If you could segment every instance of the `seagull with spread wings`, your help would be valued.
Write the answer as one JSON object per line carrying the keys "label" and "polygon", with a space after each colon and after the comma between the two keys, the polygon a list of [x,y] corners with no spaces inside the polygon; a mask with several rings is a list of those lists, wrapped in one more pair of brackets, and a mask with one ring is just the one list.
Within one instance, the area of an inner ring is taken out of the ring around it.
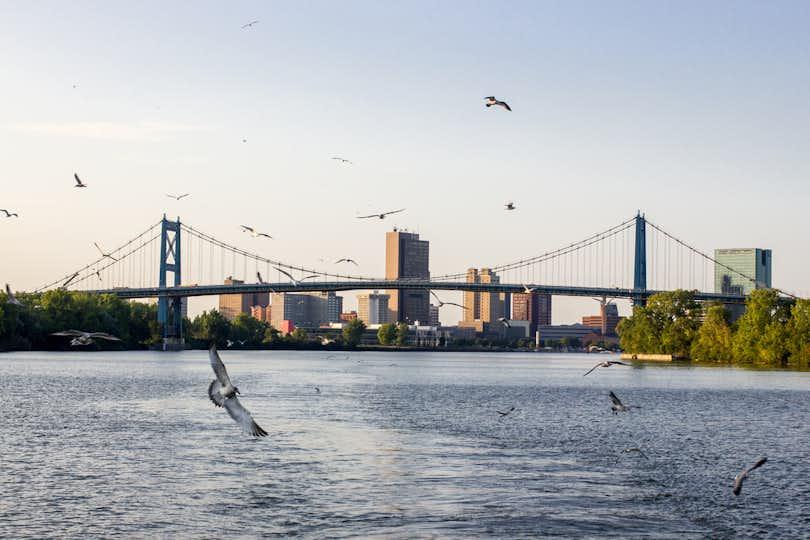
{"label": "seagull with spread wings", "polygon": [[9,210],[4,209],[0,209],[0,212],[2,212],[6,214],[6,218],[17,217],[19,217],[18,213],[14,213],[9,211]]}
{"label": "seagull with spread wings", "polygon": [[746,479],[749,473],[758,468],[768,461],[766,457],[761,457],[755,464],[748,468],[744,469],[735,477],[733,488],[733,492],[735,496],[738,496],[741,492],[744,480]]}
{"label": "seagull with spread wings", "polygon": [[613,391],[608,392],[612,402],[611,409],[615,415],[619,412],[627,412],[632,408],[636,408],[639,406],[631,405],[624,405],[618,397],[617,397]]}
{"label": "seagull with spread wings", "polygon": [[109,254],[104,252],[100,246],[95,242],[94,241],[94,245],[104,258],[109,258],[114,261],[118,262],[118,259]]}
{"label": "seagull with spread wings", "polygon": [[209,359],[216,378],[209,383],[208,394],[211,401],[218,407],[224,407],[228,413],[240,426],[242,431],[255,437],[263,437],[269,434],[257,424],[249,412],[240,402],[237,396],[240,392],[238,388],[234,386],[218,353],[215,344],[212,344],[209,350]]}
{"label": "seagull with spread wings", "polygon": [[9,284],[5,284],[5,290],[7,297],[7,303],[18,306],[24,305],[17,299],[15,295],[11,289]]}
{"label": "seagull with spread wings", "polygon": [[339,264],[344,262],[354,264],[355,266],[359,266],[357,262],[354,260],[350,258],[342,258],[336,261],[335,260],[335,264]]}
{"label": "seagull with spread wings", "polygon": [[53,336],[69,337],[73,338],[70,343],[71,346],[83,346],[93,344],[95,339],[101,339],[109,341],[121,341],[121,339],[113,335],[103,332],[90,332],[74,330],[66,330],[49,334]]}
{"label": "seagull with spread wings", "polygon": [[253,20],[241,26],[241,30],[242,29],[252,28],[254,25],[259,23],[261,21],[257,20]]}
{"label": "seagull with spread wings", "polygon": [[74,178],[76,183],[73,187],[80,188],[84,188],[88,186],[82,182],[77,173],[74,173]]}
{"label": "seagull with spread wings", "polygon": [[337,156],[330,159],[335,160],[336,160],[340,162],[342,164],[346,164],[353,165],[353,162],[347,159],[342,158],[342,157]]}
{"label": "seagull with spread wings", "polygon": [[178,201],[190,195],[189,193],[185,193],[180,195],[166,194],[167,197],[175,199],[177,201]]}
{"label": "seagull with spread wings", "polygon": [[515,205],[511,200],[504,204],[505,210],[510,211],[517,209]]}
{"label": "seagull with spread wings", "polygon": [[502,107],[508,111],[512,110],[506,102],[498,100],[493,96],[489,96],[485,98],[485,104],[487,108],[494,106],[498,106]]}
{"label": "seagull with spread wings", "polygon": [[598,363],[595,365],[585,373],[582,376],[586,376],[592,372],[596,369],[600,367],[608,368],[614,365],[618,365],[629,366],[630,364],[616,360],[607,360]]}
{"label": "seagull with spread wings", "polygon": [[405,208],[381,213],[362,216],[357,216],[357,219],[365,219],[374,218],[385,219],[385,217],[389,215],[394,214],[405,211]]}
{"label": "seagull with spread wings", "polygon": [[318,277],[320,276],[316,274],[312,274],[304,277],[300,279],[296,279],[288,272],[278,267],[274,266],[275,269],[286,276],[290,278],[290,279],[296,286],[300,285],[303,281],[314,278]]}
{"label": "seagull with spread wings", "polygon": [[273,237],[268,234],[254,230],[252,227],[241,225],[241,227],[244,232],[248,232],[254,238],[262,236],[271,239]]}
{"label": "seagull with spread wings", "polygon": [[499,414],[501,419],[502,418],[508,415],[516,409],[516,407],[515,406],[511,406],[511,408],[506,411],[504,411],[496,410],[495,412]]}
{"label": "seagull with spread wings", "polygon": [[468,309],[467,307],[453,302],[446,302],[442,301],[431,289],[430,294],[437,300],[439,309],[445,305],[450,305],[462,308],[463,309]]}
{"label": "seagull with spread wings", "polygon": [[538,287],[531,287],[531,289],[528,285],[524,284],[523,283],[524,293],[527,294],[531,294],[538,289],[536,288]]}

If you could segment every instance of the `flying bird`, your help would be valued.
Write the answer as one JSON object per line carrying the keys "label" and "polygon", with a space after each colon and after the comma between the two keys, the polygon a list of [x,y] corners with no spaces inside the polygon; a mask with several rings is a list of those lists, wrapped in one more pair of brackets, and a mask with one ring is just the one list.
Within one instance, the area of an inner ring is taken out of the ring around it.
{"label": "flying bird", "polygon": [[511,325],[508,320],[504,317],[501,317],[497,319],[500,322],[507,328],[511,328]]}
{"label": "flying bird", "polygon": [[104,252],[96,242],[94,242],[94,245],[104,258],[109,258],[114,261],[118,261],[119,260],[109,254]]}
{"label": "flying bird", "polygon": [[523,286],[525,294],[531,294],[538,289],[536,287],[531,288],[525,284],[521,285]]}
{"label": "flying bird", "polygon": [[297,286],[301,284],[305,280],[315,278],[320,276],[316,274],[309,275],[298,280],[294,278],[291,274],[284,270],[278,267],[273,267],[283,274],[290,278],[291,281]]}
{"label": "flying bird", "polygon": [[316,386],[315,385],[314,389],[317,394],[320,394],[321,392],[320,388]]}
{"label": "flying bird", "polygon": [[68,278],[61,286],[61,288],[64,288],[68,286],[79,274],[79,272],[76,272]]}
{"label": "flying bird", "polygon": [[342,258],[334,262],[337,264],[344,262],[354,264],[355,266],[359,266],[358,263],[354,260],[350,258]]}
{"label": "flying bird", "polygon": [[73,187],[79,188],[83,188],[87,187],[87,185],[83,183],[77,174],[78,173],[74,173],[74,178],[76,182],[75,186]]}
{"label": "flying bird", "polygon": [[741,492],[744,480],[746,479],[749,473],[766,463],[767,459],[766,457],[762,457],[752,466],[744,470],[736,476],[734,481],[733,492],[735,496],[738,496]]}
{"label": "flying bird", "polygon": [[450,305],[462,308],[463,309],[468,309],[467,307],[453,302],[446,302],[442,301],[431,289],[430,294],[434,296],[434,297],[438,303],[438,307],[442,307],[445,305]]}
{"label": "flying bird", "polygon": [[512,201],[508,201],[510,202],[505,203],[504,208],[505,206],[505,210],[509,211],[517,209],[516,208],[516,207]]}
{"label": "flying bird", "polygon": [[113,335],[103,332],[89,332],[74,330],[68,330],[49,334],[53,336],[73,337],[70,343],[71,346],[83,346],[93,344],[97,338],[110,341],[121,341],[121,339]]}
{"label": "flying bird", "polygon": [[605,360],[607,361],[600,362],[595,365],[582,376],[586,376],[592,372],[596,369],[600,367],[608,368],[614,365],[622,365],[627,366],[631,365],[624,362],[614,360]]}
{"label": "flying bird", "polygon": [[341,163],[346,164],[353,165],[353,162],[347,159],[345,159],[341,157],[333,157],[330,159],[339,161]]}
{"label": "flying bird", "polygon": [[209,385],[208,394],[211,401],[218,407],[224,407],[228,413],[241,427],[242,431],[255,437],[267,436],[269,434],[255,422],[249,411],[242,406],[237,397],[240,393],[239,389],[232,384],[226,369],[219,356],[215,344],[212,344],[209,350],[209,356],[211,365],[216,377]]}
{"label": "flying bird", "polygon": [[241,26],[241,29],[251,28],[252,27],[260,22],[259,20],[253,20]]}
{"label": "flying bird", "polygon": [[510,112],[512,110],[506,102],[497,100],[494,96],[491,96],[484,98],[486,100],[485,104],[487,108],[494,106],[498,106],[502,107]]}
{"label": "flying bird", "polygon": [[4,209],[0,209],[0,212],[2,212],[6,214],[6,218],[15,217],[19,217],[18,213],[13,213],[8,210]]}
{"label": "flying bird", "polygon": [[259,271],[257,271],[256,275],[259,284],[263,284],[265,283]]}
{"label": "flying bird", "polygon": [[622,449],[622,453],[637,453],[646,459],[649,459],[647,455],[639,448],[635,447],[631,448],[627,448],[623,450]]}
{"label": "flying bird", "polygon": [[494,411],[497,412],[500,416],[502,418],[508,415],[515,410],[515,406],[512,406],[511,408],[504,412],[499,410]]}
{"label": "flying bird", "polygon": [[7,303],[19,306],[23,305],[16,297],[8,284],[6,284],[5,289],[7,297]]}
{"label": "flying bird", "polygon": [[241,225],[242,230],[245,232],[249,232],[251,236],[255,238],[258,237],[262,236],[271,239],[273,237],[268,234],[260,232],[255,231],[252,227]]}
{"label": "flying bird", "polygon": [[610,391],[609,395],[611,399],[612,403],[611,409],[615,415],[619,412],[624,412],[628,411],[632,408],[638,407],[636,406],[624,405],[618,397],[611,391]]}
{"label": "flying bird", "polygon": [[398,210],[380,213],[378,214],[374,214],[362,216],[357,216],[357,219],[363,219],[374,218],[385,219],[386,216],[389,215],[401,212],[402,212],[406,209],[403,208]]}
{"label": "flying bird", "polygon": [[97,269],[96,268],[94,272],[100,281],[103,281],[102,277],[99,270]]}
{"label": "flying bird", "polygon": [[172,198],[178,201],[185,197],[189,196],[190,194],[188,193],[184,193],[186,194],[178,195],[166,194],[167,197]]}

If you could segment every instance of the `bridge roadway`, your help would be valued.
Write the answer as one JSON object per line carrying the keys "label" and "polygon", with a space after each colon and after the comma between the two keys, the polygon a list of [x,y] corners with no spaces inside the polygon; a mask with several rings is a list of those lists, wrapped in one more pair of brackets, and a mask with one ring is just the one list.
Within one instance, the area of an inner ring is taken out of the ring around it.
{"label": "bridge roadway", "polygon": [[[324,282],[306,281],[298,284],[288,283],[265,283],[230,285],[195,285],[172,287],[120,288],[85,291],[94,294],[112,294],[125,299],[162,297],[189,297],[234,294],[259,293],[285,293],[361,290],[412,290],[416,289],[433,290],[514,293],[525,293],[523,285],[505,284],[490,284],[420,280],[354,280]],[[536,292],[564,296],[623,298],[634,300],[646,300],[649,296],[662,291],[612,288],[535,285],[527,285]],[[713,301],[728,304],[741,304],[745,302],[746,297],[741,295],[710,293],[695,291],[695,298],[700,301]]]}

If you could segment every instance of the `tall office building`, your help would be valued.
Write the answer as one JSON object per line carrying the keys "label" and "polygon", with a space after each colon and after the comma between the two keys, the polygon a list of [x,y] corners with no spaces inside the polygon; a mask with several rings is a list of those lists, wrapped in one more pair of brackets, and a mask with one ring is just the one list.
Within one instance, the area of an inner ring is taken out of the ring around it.
{"label": "tall office building", "polygon": [[582,324],[589,327],[598,328],[603,336],[616,336],[616,328],[620,320],[617,304],[611,303],[602,303],[600,307],[600,315],[582,317]]}
{"label": "tall office building", "polygon": [[[462,321],[470,323],[476,320],[489,323],[495,321],[504,316],[504,306],[505,294],[494,292],[477,292],[465,291],[463,297],[464,312]],[[466,280],[468,283],[495,284],[500,282],[499,276],[489,268],[475,269],[471,268],[467,270]]]}
{"label": "tall office building", "polygon": [[748,294],[754,289],[771,287],[772,263],[772,253],[770,249],[749,248],[745,249],[715,249],[714,258],[719,264],[715,264],[715,292],[727,294]]}
{"label": "tall office building", "polygon": [[[226,319],[231,320],[241,313],[250,314],[252,306],[267,306],[269,303],[269,293],[247,293],[245,294],[228,294],[219,296],[219,311]],[[230,276],[224,280],[224,285],[239,285],[244,284],[244,281],[233,278]]]}
{"label": "tall office building", "polygon": [[334,322],[340,322],[340,318],[343,308],[343,297],[338,295],[331,291],[327,293],[326,301],[327,299],[327,315],[326,313],[327,322],[333,323]]}
{"label": "tall office building", "polygon": [[282,328],[284,321],[290,321],[295,327],[316,328],[325,323],[329,322],[329,307],[331,302],[333,306],[337,303],[334,292],[311,292],[309,293],[274,293],[272,297],[271,324],[276,328]]}
{"label": "tall office building", "polygon": [[[394,230],[386,234],[386,279],[429,279],[429,241],[420,240],[418,234]],[[391,312],[390,322],[404,322],[412,324],[418,321],[423,324],[429,321],[429,292],[425,290],[389,290],[389,308]]]}
{"label": "tall office building", "polygon": [[430,304],[429,309],[430,316],[429,317],[429,326],[436,327],[441,326],[440,319],[440,308],[436,305]]}
{"label": "tall office building", "polygon": [[357,296],[358,306],[358,310],[357,317],[367,325],[374,324],[384,324],[389,322],[390,308],[389,309],[390,294],[380,294],[376,291],[369,293],[362,293]]}
{"label": "tall office building", "polygon": [[530,334],[533,336],[538,326],[544,326],[551,325],[551,314],[552,298],[550,294],[542,293],[514,293],[512,296],[512,319],[529,321],[529,326]]}

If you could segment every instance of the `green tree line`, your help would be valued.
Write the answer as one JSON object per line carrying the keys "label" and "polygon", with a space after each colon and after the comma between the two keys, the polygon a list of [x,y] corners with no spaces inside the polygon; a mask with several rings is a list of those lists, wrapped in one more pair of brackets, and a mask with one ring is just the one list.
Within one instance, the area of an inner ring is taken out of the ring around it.
{"label": "green tree line", "polygon": [[804,370],[810,367],[810,300],[798,299],[791,304],[780,298],[774,289],[759,289],[752,292],[747,299],[745,312],[737,321],[730,322],[729,311],[722,305],[709,305],[705,307],[696,301],[692,292],[680,290],[655,294],[649,298],[646,306],[635,306],[632,316],[621,322],[617,329],[622,350],[631,353],[670,354],[699,361],[767,367],[787,367]]}

